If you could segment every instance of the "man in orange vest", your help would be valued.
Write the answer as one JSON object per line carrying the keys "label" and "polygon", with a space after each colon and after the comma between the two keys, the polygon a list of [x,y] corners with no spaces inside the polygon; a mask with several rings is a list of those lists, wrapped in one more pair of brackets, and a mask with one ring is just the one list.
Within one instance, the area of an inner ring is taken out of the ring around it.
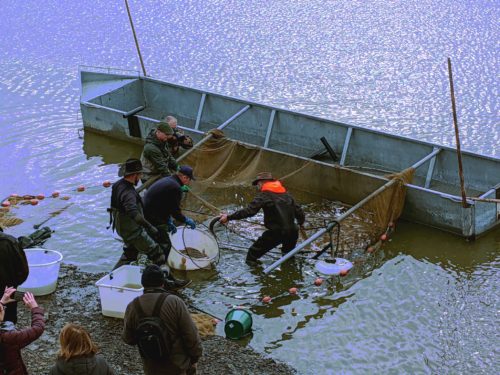
{"label": "man in orange vest", "polygon": [[262,208],[264,212],[264,224],[267,230],[255,241],[248,251],[246,259],[247,264],[254,265],[258,263],[257,260],[269,251],[280,244],[282,245],[282,253],[285,254],[293,249],[296,245],[298,238],[298,225],[302,226],[305,220],[305,216],[303,210],[295,201],[293,197],[285,188],[279,180],[274,179],[271,173],[267,172],[260,172],[251,184],[258,187],[258,193],[246,208],[241,209],[231,214],[221,214],[219,221],[224,224],[231,220],[237,220],[247,218],[256,215]]}

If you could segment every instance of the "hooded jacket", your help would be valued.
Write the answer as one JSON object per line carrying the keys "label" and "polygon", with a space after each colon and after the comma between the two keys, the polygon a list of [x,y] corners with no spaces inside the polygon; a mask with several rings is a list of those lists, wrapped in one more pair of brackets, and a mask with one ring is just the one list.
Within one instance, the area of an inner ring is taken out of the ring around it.
{"label": "hooded jacket", "polygon": [[50,371],[49,375],[114,375],[115,373],[100,354],[84,357],[77,357],[66,360],[58,358],[56,363]]}
{"label": "hooded jacket", "polygon": [[28,372],[21,355],[21,349],[33,342],[43,333],[45,326],[43,312],[43,308],[37,307],[31,310],[32,319],[31,323],[31,327],[20,330],[12,329],[15,327],[7,322],[3,322],[0,328],[0,352],[2,353],[0,367],[4,372],[1,374],[12,375],[26,375]]}
{"label": "hooded jacket", "polygon": [[239,210],[228,216],[228,220],[235,220],[242,219],[256,215],[262,208],[264,212],[264,224],[267,229],[275,231],[286,232],[298,230],[295,220],[296,218],[299,225],[303,224],[305,220],[305,216],[303,210],[295,201],[291,194],[287,192],[284,186],[277,179],[263,184],[261,189],[247,207]]}
{"label": "hooded jacket", "polygon": [[175,159],[172,155],[168,147],[168,142],[161,142],[156,136],[156,129],[153,129],[147,136],[142,154],[140,159],[143,167],[143,180],[147,180],[156,175],[167,176],[171,175],[171,171],[177,171],[177,163]]}

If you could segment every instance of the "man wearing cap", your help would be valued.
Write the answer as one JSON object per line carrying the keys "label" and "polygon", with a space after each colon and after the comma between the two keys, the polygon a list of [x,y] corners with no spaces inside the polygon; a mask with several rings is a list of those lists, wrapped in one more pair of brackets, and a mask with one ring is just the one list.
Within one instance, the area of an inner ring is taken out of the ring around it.
{"label": "man wearing cap", "polygon": [[165,251],[167,258],[171,247],[171,242],[168,233],[176,233],[176,228],[173,222],[172,218],[176,219],[179,223],[183,223],[195,230],[196,225],[194,221],[183,214],[180,206],[182,197],[183,188],[189,186],[194,177],[192,168],[188,166],[181,166],[175,175],[162,178],[152,184],[146,194],[144,202],[145,212],[145,216],[159,231],[159,240]]}
{"label": "man wearing cap", "polygon": [[144,371],[146,375],[180,374],[196,374],[196,364],[202,355],[202,346],[198,330],[183,300],[173,294],[168,293],[168,287],[165,283],[165,276],[163,272],[158,266],[150,265],[145,268],[141,278],[141,283],[144,288],[144,294],[128,304],[125,312],[122,338],[128,345],[137,345],[136,329],[142,316],[152,316],[156,304],[160,298],[164,298],[159,309],[159,317],[163,322],[166,330],[170,348],[168,356],[163,359],[153,360],[142,356]]}
{"label": "man wearing cap", "polygon": [[287,253],[295,247],[298,237],[298,229],[297,224],[302,226],[305,220],[304,212],[301,207],[297,204],[292,196],[279,181],[274,179],[271,173],[267,172],[260,172],[251,184],[258,187],[258,193],[246,208],[241,209],[231,214],[221,214],[220,218],[220,222],[224,224],[231,220],[237,220],[247,218],[256,215],[262,208],[264,212],[264,224],[267,230],[254,242],[247,253],[246,262],[251,265],[256,264],[258,259],[275,247],[281,244],[283,254]]}
{"label": "man wearing cap", "polygon": [[146,139],[143,151],[141,157],[141,161],[143,165],[144,171],[142,179],[143,183],[152,177],[158,176],[162,176],[162,177],[171,175],[171,171],[176,171],[178,166],[168,147],[168,142],[175,139],[174,131],[172,129],[166,122],[160,122],[157,127],[150,132]]}
{"label": "man wearing cap", "polygon": [[177,119],[173,116],[166,116],[164,121],[169,124],[173,131],[174,138],[168,141],[169,145],[169,149],[174,157],[179,153],[180,147],[184,149],[189,149],[193,147],[193,141],[191,137],[187,135],[185,135],[183,131],[177,127]]}
{"label": "man wearing cap", "polygon": [[145,253],[151,261],[156,264],[161,265],[165,263],[165,256],[160,246],[153,238],[158,235],[158,230],[143,217],[143,204],[142,199],[135,188],[140,180],[143,171],[141,161],[137,159],[128,159],[121,168],[119,174],[124,176],[112,185],[112,189],[110,215],[110,221],[124,242],[124,251],[114,269],[137,260],[138,253]]}

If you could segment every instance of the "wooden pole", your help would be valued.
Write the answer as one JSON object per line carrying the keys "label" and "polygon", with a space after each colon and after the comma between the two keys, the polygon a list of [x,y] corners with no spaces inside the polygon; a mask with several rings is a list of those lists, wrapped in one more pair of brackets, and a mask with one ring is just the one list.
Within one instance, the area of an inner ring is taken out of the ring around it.
{"label": "wooden pole", "polygon": [[453,118],[455,133],[456,142],[457,158],[458,156],[459,175],[461,188],[462,202],[462,206],[465,208],[469,207],[467,201],[464,183],[463,167],[462,162],[459,133],[457,118],[455,99],[452,71],[451,59],[448,56],[448,68],[450,87],[451,98],[452,106]]}
{"label": "wooden pole", "polygon": [[147,76],[143,60],[138,41],[135,30],[129,7],[128,0],[125,0],[125,3],[130,23],[134,38],[136,47],[140,61],[142,68],[142,69],[144,76]]}

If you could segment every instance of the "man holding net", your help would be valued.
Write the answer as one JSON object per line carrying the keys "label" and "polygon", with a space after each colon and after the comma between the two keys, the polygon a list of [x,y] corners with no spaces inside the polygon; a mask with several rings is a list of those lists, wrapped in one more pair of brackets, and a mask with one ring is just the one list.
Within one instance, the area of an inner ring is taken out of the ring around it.
{"label": "man holding net", "polygon": [[254,265],[258,263],[258,259],[272,249],[280,244],[282,245],[282,253],[285,254],[292,250],[296,245],[298,238],[298,225],[302,226],[305,220],[305,216],[303,210],[295,201],[293,197],[286,189],[279,180],[274,179],[271,173],[267,172],[260,172],[252,183],[258,190],[257,194],[247,207],[239,210],[231,214],[221,214],[219,221],[224,225],[230,220],[237,220],[255,216],[262,208],[264,212],[264,224],[267,230],[255,241],[249,249],[246,259],[247,264]]}

